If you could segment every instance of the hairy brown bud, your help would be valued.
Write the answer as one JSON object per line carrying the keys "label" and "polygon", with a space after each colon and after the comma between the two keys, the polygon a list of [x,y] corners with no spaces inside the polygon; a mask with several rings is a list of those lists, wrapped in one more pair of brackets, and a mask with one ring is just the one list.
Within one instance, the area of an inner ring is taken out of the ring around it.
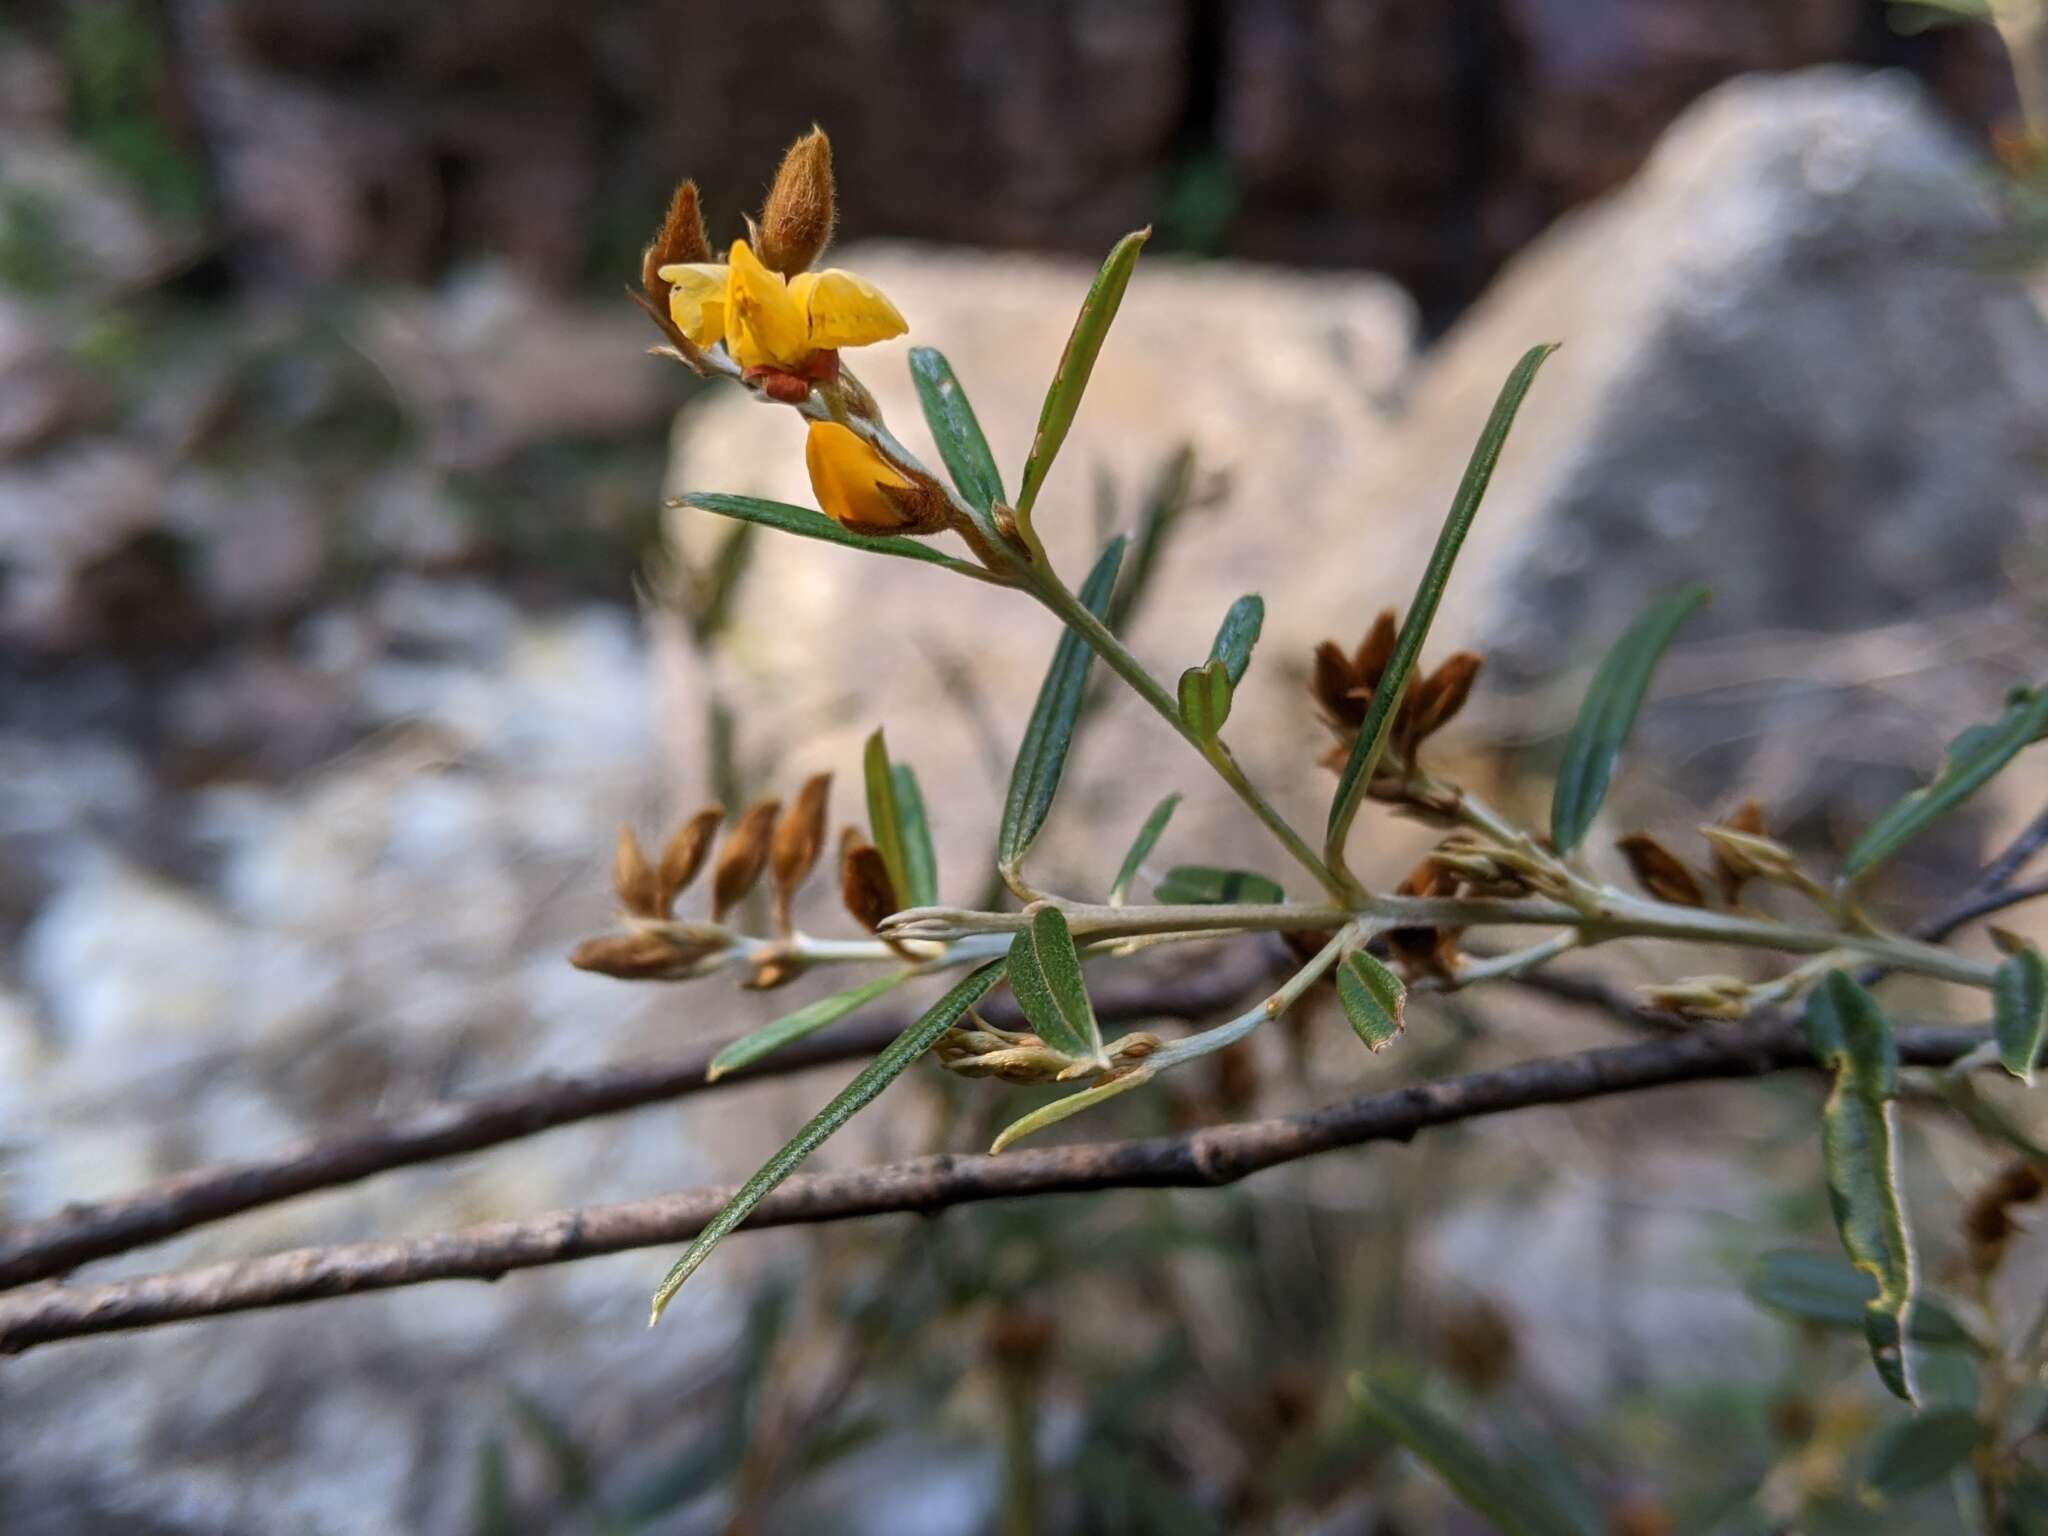
{"label": "hairy brown bud", "polygon": [[666,216],[654,239],[643,252],[641,276],[643,293],[657,312],[666,314],[669,301],[669,285],[658,277],[659,268],[673,264],[709,262],[712,256],[700,208],[698,190],[693,180],[685,179],[676,187]]}
{"label": "hairy brown bud", "polygon": [[722,921],[726,913],[749,893],[766,867],[774,825],[781,808],[779,800],[763,799],[749,807],[725,842],[713,874],[713,921]]}
{"label": "hairy brown bud", "polygon": [[631,827],[622,825],[616,846],[612,878],[615,894],[628,912],[645,917],[661,917],[667,915],[661,907],[656,875]]}
{"label": "hairy brown bud", "polygon": [[811,267],[831,241],[836,215],[835,185],[830,142],[823,130],[815,127],[787,150],[754,229],[754,250],[765,265],[787,277]]}
{"label": "hairy brown bud", "polygon": [[824,847],[827,828],[827,813],[832,775],[828,772],[813,776],[803,786],[796,801],[776,824],[770,853],[775,889],[775,920],[786,933],[790,926],[790,905],[797,890],[813,871]]}
{"label": "hairy brown bud", "polygon": [[855,829],[849,826],[842,834],[840,854],[842,900],[849,913],[869,932],[877,931],[884,920],[901,908],[881,852]]}
{"label": "hairy brown bud", "polygon": [[663,850],[658,871],[660,916],[669,916],[676,900],[698,875],[706,861],[717,832],[726,818],[723,805],[713,804],[702,809],[678,827]]}
{"label": "hairy brown bud", "polygon": [[1705,893],[1693,871],[1652,837],[1646,834],[1635,834],[1618,841],[1617,846],[1627,860],[1638,883],[1653,896],[1665,902],[1692,907],[1707,906]]}

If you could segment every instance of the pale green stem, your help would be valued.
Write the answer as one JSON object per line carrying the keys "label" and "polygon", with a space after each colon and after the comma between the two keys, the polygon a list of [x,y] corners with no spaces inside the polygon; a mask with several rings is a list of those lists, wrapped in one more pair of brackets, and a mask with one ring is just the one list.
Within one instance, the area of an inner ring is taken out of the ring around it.
{"label": "pale green stem", "polygon": [[1415,985],[1426,989],[1453,990],[1483,982],[1517,977],[1581,945],[1584,937],[1576,930],[1568,930],[1540,943],[1498,955],[1479,959],[1469,959],[1459,966],[1455,977],[1448,982],[1423,977]]}
{"label": "pale green stem", "polygon": [[1184,722],[1176,701],[1112,632],[1086,608],[1046,566],[1026,573],[1025,586],[1090,645],[1097,655],[1194,748],[1302,867],[1330,894],[1343,900],[1349,893],[1308,844],[1249,781],[1223,743],[1204,740]]}
{"label": "pale green stem", "polygon": [[1226,1023],[1186,1037],[1163,1048],[1147,1059],[1143,1065],[1155,1072],[1219,1051],[1249,1036],[1260,1026],[1283,1015],[1310,987],[1326,973],[1358,935],[1354,926],[1346,925],[1290,979],[1258,1005]]}
{"label": "pale green stem", "polygon": [[[1629,938],[1677,940],[1818,955],[1838,951],[1898,969],[1979,988],[1991,985],[1994,966],[1927,943],[1884,935],[1849,934],[1796,927],[1754,917],[1674,905],[1606,891],[1598,913],[1542,898],[1435,898],[1381,895],[1363,897],[1348,907],[1243,904],[1239,905],[1122,907],[1062,902],[1061,909],[1076,939],[1103,940],[1155,933],[1325,929],[1361,917],[1377,927],[1541,926],[1574,929],[1583,945]],[[929,908],[899,914],[888,930],[899,939],[956,940],[972,933],[1010,933],[1027,925],[1026,915]]]}

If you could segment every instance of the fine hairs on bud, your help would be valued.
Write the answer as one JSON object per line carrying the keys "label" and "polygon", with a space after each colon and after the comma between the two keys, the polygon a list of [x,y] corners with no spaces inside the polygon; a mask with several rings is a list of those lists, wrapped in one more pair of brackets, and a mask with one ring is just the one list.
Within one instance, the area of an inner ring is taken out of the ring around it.
{"label": "fine hairs on bud", "polygon": [[645,295],[658,313],[667,313],[668,285],[658,278],[659,268],[673,264],[711,261],[711,252],[700,207],[698,190],[693,180],[685,179],[676,187],[666,216],[652,243],[643,251],[642,282]]}
{"label": "fine hairs on bud", "polygon": [[784,157],[754,229],[756,253],[766,266],[788,278],[813,266],[831,240],[836,216],[836,200],[830,141],[822,130],[816,127],[793,144]]}

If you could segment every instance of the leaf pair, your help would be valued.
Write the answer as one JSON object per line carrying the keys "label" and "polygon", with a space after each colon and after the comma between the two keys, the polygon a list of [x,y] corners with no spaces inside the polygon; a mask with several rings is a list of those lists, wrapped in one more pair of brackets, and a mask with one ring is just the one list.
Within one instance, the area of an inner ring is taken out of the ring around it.
{"label": "leaf pair", "polygon": [[1258,595],[1246,595],[1232,605],[1214,639],[1208,660],[1201,667],[1184,670],[1178,683],[1178,705],[1183,722],[1201,741],[1214,742],[1229,717],[1236,687],[1243,678],[1264,621],[1264,602]]}
{"label": "leaf pair", "polygon": [[936,859],[921,793],[914,771],[906,764],[895,764],[890,761],[883,731],[878,728],[866,742],[863,760],[866,800],[872,839],[881,856],[896,895],[905,907],[933,906],[938,900]]}

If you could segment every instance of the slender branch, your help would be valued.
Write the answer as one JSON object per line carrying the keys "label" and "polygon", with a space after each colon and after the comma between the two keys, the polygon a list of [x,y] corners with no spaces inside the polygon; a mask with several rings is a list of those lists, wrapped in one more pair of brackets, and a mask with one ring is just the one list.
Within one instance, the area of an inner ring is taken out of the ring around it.
{"label": "slender branch", "polygon": [[1202,756],[1295,860],[1314,877],[1323,890],[1342,901],[1346,889],[1321,858],[1261,794],[1221,743],[1208,744],[1183,721],[1177,702],[1105,625],[1046,567],[1033,567],[1027,575],[1027,587],[1045,606],[1076,632],[1134,691]]}
{"label": "slender branch", "polygon": [[[70,1205],[48,1218],[0,1229],[0,1291],[66,1273],[80,1264],[131,1250],[243,1212],[393,1170],[497,1146],[561,1126],[764,1078],[872,1056],[902,1032],[912,1015],[886,1011],[861,1014],[708,1083],[710,1061],[731,1041],[724,1038],[667,1059],[630,1063],[586,1073],[538,1076],[514,1082],[475,1098],[442,1102],[302,1142],[273,1157],[219,1164],[190,1171],[101,1202]],[[1202,964],[1176,966],[1170,973],[1118,970],[1092,984],[1096,1012],[1105,1023],[1174,1017],[1196,1021],[1236,1005],[1273,976],[1282,958],[1275,947],[1255,940],[1221,947]],[[990,999],[983,1011],[998,1023],[1022,1023],[1007,995]]]}
{"label": "slender branch", "polygon": [[[900,1212],[932,1213],[956,1205],[1010,1198],[1131,1187],[1212,1187],[1230,1184],[1266,1168],[1340,1148],[1409,1138],[1426,1128],[1539,1105],[1569,1103],[1685,1082],[1755,1076],[1814,1065],[1799,1031],[1774,1022],[1766,1026],[1702,1028],[1686,1035],[1556,1057],[1361,1097],[1324,1109],[1163,1137],[978,1156],[938,1155],[850,1171],[794,1175],[760,1204],[748,1227],[814,1223]],[[41,1286],[0,1299],[0,1353],[15,1353],[58,1340],[451,1279],[494,1280],[512,1271],[689,1239],[725,1205],[730,1189],[700,1188],[650,1200],[471,1226],[421,1238],[312,1248],[88,1287]],[[1913,1064],[1945,1066],[1984,1040],[1982,1029],[1922,1028],[1900,1031],[1901,1056]]]}

